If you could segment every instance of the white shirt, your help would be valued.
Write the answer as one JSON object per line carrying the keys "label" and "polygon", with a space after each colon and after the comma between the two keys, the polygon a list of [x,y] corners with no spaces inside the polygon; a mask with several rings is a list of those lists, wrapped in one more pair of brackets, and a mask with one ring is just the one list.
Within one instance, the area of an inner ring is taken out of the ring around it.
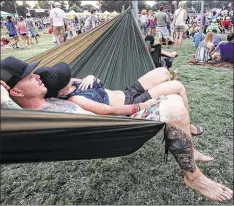
{"label": "white shirt", "polygon": [[174,18],[176,19],[175,25],[178,26],[184,26],[185,24],[185,20],[187,11],[184,9],[180,10],[182,9],[177,9],[175,12]]}
{"label": "white shirt", "polygon": [[50,13],[50,18],[54,19],[53,20],[53,26],[64,26],[64,23],[65,13],[62,9],[58,8],[53,8]]}
{"label": "white shirt", "polygon": [[139,19],[142,24],[145,24],[147,21],[147,17],[148,19],[147,15],[141,15]]}

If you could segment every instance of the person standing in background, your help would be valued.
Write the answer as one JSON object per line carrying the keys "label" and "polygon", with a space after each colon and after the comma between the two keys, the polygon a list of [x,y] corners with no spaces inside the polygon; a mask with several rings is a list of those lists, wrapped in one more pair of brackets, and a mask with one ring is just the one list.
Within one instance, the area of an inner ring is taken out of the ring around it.
{"label": "person standing in background", "polygon": [[8,31],[9,37],[12,37],[14,39],[14,43],[12,44],[13,48],[19,48],[17,44],[19,42],[19,38],[18,33],[19,33],[15,22],[11,16],[7,16],[7,21],[5,25]]}
{"label": "person standing in background", "polygon": [[162,6],[161,5],[158,13],[157,11],[155,18],[157,22],[157,26],[159,37],[159,41],[162,46],[163,41],[163,37],[165,40],[166,46],[168,46],[169,34],[167,27],[167,23],[169,20],[168,21],[168,16],[164,11],[164,7]]}
{"label": "person standing in background", "polygon": [[31,19],[31,15],[29,13],[25,15],[27,16],[25,17],[27,17],[25,21],[27,28],[31,35],[31,37],[34,37],[36,41],[36,43],[38,43],[37,36],[37,34],[34,28],[35,26],[35,22]]}
{"label": "person standing in background", "polygon": [[17,24],[18,29],[19,33],[19,36],[20,34],[22,41],[23,39],[23,46],[27,46],[25,44],[27,41],[27,45],[29,49],[30,47],[30,40],[28,34],[28,30],[26,26],[26,22],[25,24],[24,20],[22,16],[19,17],[19,22]]}
{"label": "person standing in background", "polygon": [[65,12],[60,7],[61,4],[59,2],[55,2],[55,8],[52,9],[50,13],[50,27],[53,27],[54,35],[55,38],[58,45],[63,42],[64,42],[65,30],[65,25],[66,27],[68,26],[65,18]]}
{"label": "person standing in background", "polygon": [[179,5],[179,9],[176,10],[174,14],[172,25],[173,28],[175,32],[175,49],[176,49],[180,48],[181,50],[182,44],[183,36],[185,28],[185,22],[187,19],[187,12],[184,8],[184,2],[180,2]]}
{"label": "person standing in background", "polygon": [[169,31],[169,36],[171,36],[171,27],[172,17],[172,13],[170,11],[166,10],[166,13],[168,17],[167,25],[168,33]]}

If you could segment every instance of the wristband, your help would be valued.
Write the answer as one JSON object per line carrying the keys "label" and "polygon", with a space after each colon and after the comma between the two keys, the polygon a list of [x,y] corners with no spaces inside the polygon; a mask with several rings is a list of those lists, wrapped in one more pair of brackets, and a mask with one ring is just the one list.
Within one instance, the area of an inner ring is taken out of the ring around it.
{"label": "wristband", "polygon": [[137,112],[137,107],[134,103],[133,105],[131,105],[132,110],[132,114],[138,113]]}

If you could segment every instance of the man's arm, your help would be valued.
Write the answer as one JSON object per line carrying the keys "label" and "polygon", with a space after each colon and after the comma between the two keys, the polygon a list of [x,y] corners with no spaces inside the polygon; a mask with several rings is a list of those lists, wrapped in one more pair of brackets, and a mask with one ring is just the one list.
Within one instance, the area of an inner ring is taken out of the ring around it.
{"label": "man's arm", "polygon": [[184,20],[187,20],[188,19],[188,15],[186,10],[185,9],[184,16]]}
{"label": "man's arm", "polygon": [[53,11],[51,9],[50,13],[50,17],[49,15],[50,21],[50,27],[54,26],[53,25]]}
{"label": "man's arm", "polygon": [[50,17],[50,27],[54,26],[53,25],[53,19],[54,18]]}
{"label": "man's arm", "polygon": [[14,22],[14,28],[17,33],[19,33],[18,28]]}
{"label": "man's arm", "polygon": [[223,42],[219,42],[219,43],[216,48],[215,48],[213,52],[211,52],[211,56],[213,54],[220,49],[220,45],[224,43]]}

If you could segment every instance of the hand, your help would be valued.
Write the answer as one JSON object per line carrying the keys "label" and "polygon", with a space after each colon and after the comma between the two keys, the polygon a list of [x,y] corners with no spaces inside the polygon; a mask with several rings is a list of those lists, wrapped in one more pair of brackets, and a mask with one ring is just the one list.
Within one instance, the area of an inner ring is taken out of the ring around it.
{"label": "hand", "polygon": [[158,102],[157,99],[150,99],[145,102],[143,103],[140,103],[140,108],[141,110],[149,107],[152,105],[157,103]]}
{"label": "hand", "polygon": [[0,80],[0,84],[7,90],[10,90],[10,88],[4,81]]}
{"label": "hand", "polygon": [[93,87],[93,83],[94,83],[96,78],[92,75],[89,75],[83,79],[82,80],[81,85],[80,83],[79,89],[84,90],[88,89],[89,87],[92,88]]}
{"label": "hand", "polygon": [[8,100],[10,100],[10,99],[9,95],[8,90],[10,90],[10,88],[5,82],[1,80],[0,82],[1,84],[1,104],[4,102]]}

